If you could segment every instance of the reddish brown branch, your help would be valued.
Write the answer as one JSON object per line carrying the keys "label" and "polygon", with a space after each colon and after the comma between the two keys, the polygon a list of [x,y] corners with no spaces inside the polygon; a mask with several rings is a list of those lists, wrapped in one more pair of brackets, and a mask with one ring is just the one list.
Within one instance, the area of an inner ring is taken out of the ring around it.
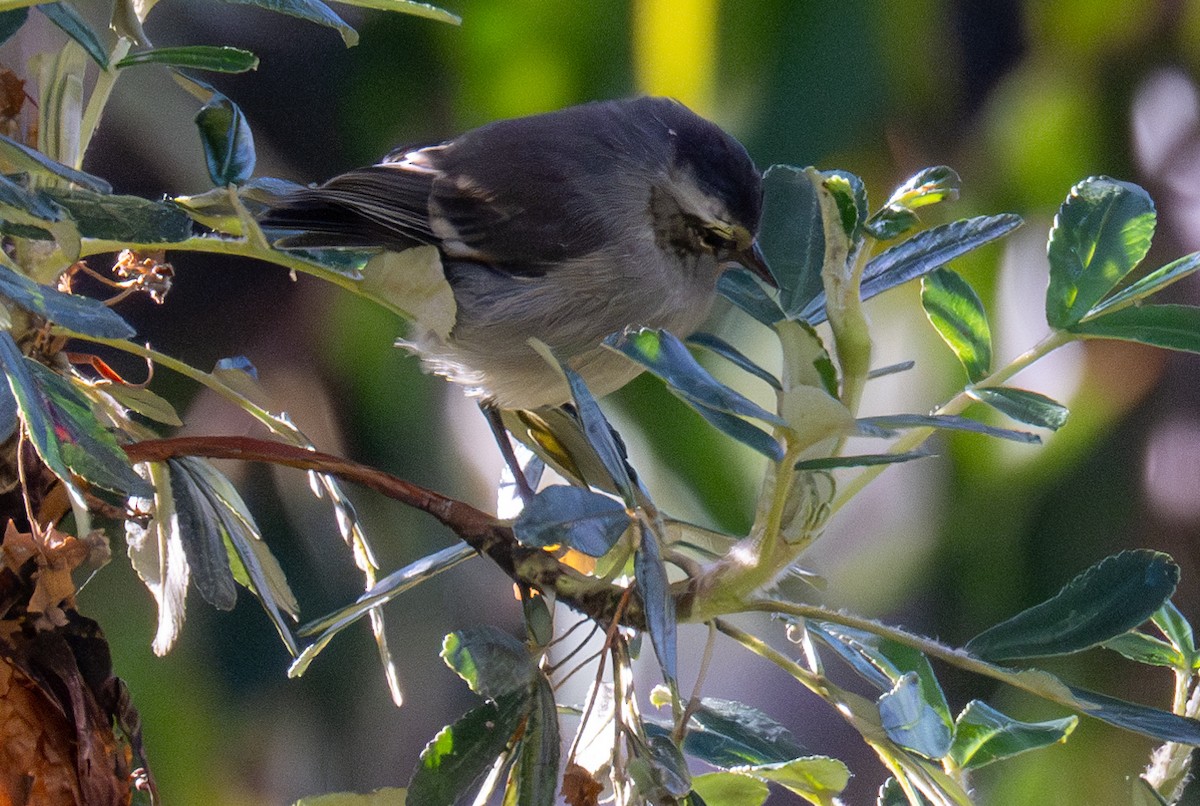
{"label": "reddish brown branch", "polygon": [[508,523],[469,505],[371,467],[336,456],[264,439],[228,436],[206,436],[149,440],[122,446],[132,462],[161,462],[171,458],[186,456],[263,462],[329,474],[366,487],[431,515],[455,532],[462,540],[495,563],[516,582],[556,593],[558,600],[603,623],[609,623],[614,615],[619,615],[623,624],[639,627],[644,623],[640,602],[635,598],[618,614],[619,601],[625,589],[588,577],[561,563],[550,553],[518,544]]}

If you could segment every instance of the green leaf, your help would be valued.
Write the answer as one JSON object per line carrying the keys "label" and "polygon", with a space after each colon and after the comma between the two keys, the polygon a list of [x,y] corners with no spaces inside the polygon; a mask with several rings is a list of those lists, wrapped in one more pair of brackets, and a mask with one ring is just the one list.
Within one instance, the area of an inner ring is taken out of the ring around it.
{"label": "green leaf", "polygon": [[531,692],[533,701],[525,727],[516,774],[519,780],[519,803],[523,806],[555,806],[559,775],[560,743],[557,708],[554,697],[554,692],[544,674],[539,674]]}
{"label": "green leaf", "polygon": [[513,525],[514,534],[520,542],[526,545],[540,547],[562,544],[593,557],[604,555],[629,527],[631,520],[624,504],[609,497],[584,488],[561,485],[552,485],[540,491],[525,506]]}
{"label": "green leaf", "polygon": [[1136,627],[1148,620],[1174,592],[1179,580],[1179,568],[1167,554],[1146,550],[1134,550],[1112,555],[1078,575],[1053,597],[985,631],[969,641],[964,649],[978,657],[993,661],[1068,654],[1088,649]]}
{"label": "green leaf", "polygon": [[1101,176],[1086,179],[1074,186],[1057,214],[1049,236],[1047,253],[1050,264],[1050,278],[1046,298],[1046,315],[1048,323],[1054,328],[1065,329],[1075,325],[1146,256],[1156,225],[1156,215],[1153,202],[1144,190],[1136,185]]}
{"label": "green leaf", "polygon": [[142,64],[161,64],[174,67],[195,69],[226,73],[239,73],[257,69],[260,60],[251,52],[230,46],[213,46],[194,45],[188,46],[159,48],[132,53],[124,58],[115,65],[118,70]]}
{"label": "green leaf", "polygon": [[746,775],[723,772],[714,772],[692,777],[693,792],[701,797],[706,806],[761,806],[769,795],[768,785],[763,781]]}
{"label": "green leaf", "polygon": [[[152,488],[132,468],[127,457],[112,434],[99,423],[89,401],[67,379],[32,359],[24,359],[37,391],[36,400],[41,405],[52,429],[57,453],[70,471],[97,486],[127,496],[135,495],[145,497],[152,494]],[[29,414],[22,405],[22,416]],[[59,476],[69,483],[71,478]]]}
{"label": "green leaf", "polygon": [[188,474],[177,463],[168,461],[168,466],[174,507],[179,523],[179,530],[194,585],[206,602],[220,610],[232,610],[236,603],[236,587],[225,545],[225,534],[221,522],[209,501]]}
{"label": "green leaf", "polygon": [[[807,754],[789,730],[758,709],[736,701],[713,698],[703,698],[691,718],[683,746],[686,753],[716,767],[729,768],[786,762]],[[670,726],[647,723],[647,732],[670,736]]]}
{"label": "green leaf", "polygon": [[111,185],[105,180],[55,161],[38,151],[8,137],[0,135],[0,156],[18,170],[38,175],[56,177],[78,185],[83,188],[99,193],[106,194],[112,191]]}
{"label": "green leaf", "polygon": [[1192,627],[1187,619],[1172,601],[1167,601],[1160,610],[1152,616],[1153,623],[1171,643],[1178,650],[1188,659],[1189,664],[1194,666],[1196,658],[1196,649]]}
{"label": "green leaf", "polygon": [[222,0],[229,4],[254,6],[321,25],[338,31],[346,47],[354,47],[360,38],[357,32],[324,3],[314,0]]}
{"label": "green leaf", "polygon": [[787,425],[781,418],[719,382],[699,364],[679,339],[669,332],[661,329],[639,328],[612,335],[605,339],[604,344],[647,368],[650,372],[664,381],[672,391],[694,406],[701,406],[731,414],[755,418],[774,425]]}
{"label": "green leaf", "polygon": [[815,188],[803,170],[788,165],[773,165],[763,175],[763,202],[759,241],[760,245],[779,287],[780,303],[789,316],[797,315],[822,289],[821,271],[824,259],[824,234],[819,204]]}
{"label": "green leaf", "polygon": [[26,214],[13,219],[17,223],[24,223],[36,226],[62,221],[64,217],[63,210],[55,204],[45,195],[27,189],[5,176],[0,176],[0,205],[13,211]]}
{"label": "green leaf", "polygon": [[812,803],[822,806],[832,806],[837,802],[833,799],[844,790],[850,779],[850,771],[844,763],[837,759],[824,756],[808,756],[776,764],[734,769],[781,785]]}
{"label": "green leaf", "polygon": [[525,721],[531,706],[529,691],[513,692],[469,712],[453,724],[442,729],[424,749],[408,787],[407,806],[445,806],[456,803],[470,791],[493,764]]}
{"label": "green leaf", "polygon": [[688,343],[707,349],[724,358],[743,370],[765,382],[776,390],[781,390],[782,386],[779,380],[772,374],[756,364],[726,341],[712,334],[704,332],[698,332],[687,338]]}
{"label": "green leaf", "polygon": [[[781,444],[764,430],[736,416],[700,405],[692,405],[693,410],[721,432],[748,446],[772,460],[779,461],[783,458],[784,450]],[[693,402],[685,399],[689,403]]]}
{"label": "green leaf", "polygon": [[0,442],[6,441],[12,436],[20,422],[19,410],[11,389],[7,383],[2,383],[0,387]]}
{"label": "green leaf", "polygon": [[1047,396],[1031,391],[1009,387],[991,387],[989,388],[969,388],[967,392],[969,396],[988,405],[1013,419],[1027,424],[1054,430],[1061,428],[1066,423],[1069,413],[1068,409]]}
{"label": "green leaf", "polygon": [[[1023,223],[1018,215],[1002,214],[965,219],[924,231],[890,248],[869,262],[864,271],[860,293],[863,300],[867,300],[884,291],[930,273],[959,257],[1014,230]],[[825,320],[825,298],[823,292],[805,307],[800,316],[814,326]]]}
{"label": "green leaf", "polygon": [[63,293],[51,287],[39,284],[8,267],[6,258],[0,257],[0,295],[25,310],[80,334],[112,339],[123,339],[135,335],[134,329],[116,313],[96,300],[78,295]]}
{"label": "green leaf", "polygon": [[992,357],[990,328],[982,303],[972,287],[958,274],[945,267],[923,277],[921,299],[926,316],[963,365],[970,380],[976,383],[991,372]]}
{"label": "green leaf", "polygon": [[1092,318],[1104,312],[1125,307],[1145,298],[1190,275],[1200,268],[1200,252],[1195,252],[1178,259],[1156,270],[1103,300],[1089,311],[1087,318]]}
{"label": "green leaf", "polygon": [[935,454],[923,449],[899,453],[874,454],[827,457],[798,461],[794,467],[795,470],[824,470],[904,463],[933,456]]}
{"label": "green leaf", "polygon": [[77,498],[82,498],[75,487],[71,474],[62,456],[54,425],[28,362],[7,330],[0,332],[0,362],[17,405],[25,430],[39,455],[48,468],[66,484],[68,489],[75,490]]}
{"label": "green leaf", "polygon": [[45,195],[68,212],[83,237],[142,244],[179,242],[192,236],[191,219],[175,205],[126,195],[106,195],[84,190],[63,190],[50,188],[44,191]]}
{"label": "green leaf", "polygon": [[1190,666],[1180,651],[1169,643],[1135,630],[1117,636],[1104,642],[1100,646],[1118,653],[1130,660],[1148,665],[1161,666],[1190,671]]}
{"label": "green leaf", "polygon": [[1122,308],[1070,326],[1070,332],[1092,338],[1108,338],[1135,342],[1175,350],[1200,353],[1200,307],[1164,304]]}
{"label": "green leaf", "polygon": [[927,798],[920,792],[915,793],[919,801],[913,805],[896,778],[890,777],[881,786],[878,792],[876,806],[933,806]]}
{"label": "green leaf", "polygon": [[169,402],[149,389],[142,387],[114,383],[103,386],[103,392],[111,397],[122,407],[156,422],[175,427],[181,427],[183,423],[175,409]]}
{"label": "green leaf", "polygon": [[53,2],[37,5],[38,9],[59,28],[81,46],[88,55],[103,69],[108,69],[108,55],[98,36],[72,5],[66,2]]}
{"label": "green leaf", "polygon": [[881,429],[885,437],[894,429],[929,428],[971,432],[1028,444],[1040,444],[1041,440],[1037,435],[1027,432],[994,427],[965,417],[954,415],[932,415],[901,414],[862,418],[856,421],[860,426],[869,432],[873,429]]}
{"label": "green leaf", "polygon": [[982,701],[972,700],[956,720],[954,742],[949,752],[956,765],[961,768],[971,770],[1033,750],[1065,742],[1078,723],[1078,717],[1072,716],[1067,718],[1034,723],[1018,721],[992,708]]}
{"label": "green leaf", "polygon": [[1172,741],[1200,747],[1200,721],[1158,709],[1124,701],[1116,698],[1068,685],[1068,690],[1077,703],[1082,713],[1115,726],[1163,741]]}
{"label": "green leaf", "polygon": [[12,10],[0,12],[0,44],[6,41],[10,38],[22,27],[26,21],[28,16],[28,8],[18,8]]}
{"label": "green leaf", "polygon": [[857,241],[861,229],[867,218],[867,204],[865,186],[858,176],[842,170],[832,170],[819,172],[823,179],[823,184],[833,198],[837,206],[845,234],[852,241]]}
{"label": "green leaf", "polygon": [[901,677],[892,689],[880,696],[877,702],[882,726],[890,739],[900,746],[923,755],[931,760],[938,760],[948,752],[952,738],[952,730],[936,709],[923,698],[920,680],[916,673],[908,673]]}
{"label": "green leaf", "polygon": [[183,626],[189,570],[174,506],[167,466],[162,463],[140,464],[154,488],[154,499],[133,502],[139,509],[152,511],[152,518],[144,525],[133,519],[125,521],[126,540],[131,565],[154,599],[158,609],[157,630],[151,647],[156,655],[163,656],[172,647]]}
{"label": "green leaf", "polygon": [[221,186],[243,183],[251,177],[255,163],[255,152],[252,133],[240,108],[221,93],[214,92],[197,114],[195,121],[199,129],[210,177],[215,185]]}
{"label": "green leaf", "polygon": [[867,221],[867,231],[878,240],[891,240],[918,224],[919,220],[913,210],[947,200],[952,201],[958,198],[961,181],[957,173],[947,166],[937,166],[924,169],[911,177],[895,190],[885,205]]}
{"label": "green leaf", "polygon": [[762,285],[749,271],[742,268],[734,268],[724,272],[718,280],[717,291],[736,306],[767,327],[771,327],[786,317],[784,313]]}
{"label": "green leaf", "polygon": [[365,8],[403,13],[436,21],[457,25],[461,24],[461,17],[433,5],[413,0],[336,0],[343,4]]}
{"label": "green leaf", "polygon": [[665,678],[672,686],[677,676],[676,647],[677,622],[675,616],[675,606],[656,536],[639,520],[641,535],[634,557],[634,569],[637,588],[641,598],[648,632]]}
{"label": "green leaf", "polygon": [[472,690],[490,701],[519,690],[527,690],[538,673],[537,667],[530,653],[520,641],[494,627],[480,625],[449,633],[444,639],[441,654],[443,661],[468,684]]}

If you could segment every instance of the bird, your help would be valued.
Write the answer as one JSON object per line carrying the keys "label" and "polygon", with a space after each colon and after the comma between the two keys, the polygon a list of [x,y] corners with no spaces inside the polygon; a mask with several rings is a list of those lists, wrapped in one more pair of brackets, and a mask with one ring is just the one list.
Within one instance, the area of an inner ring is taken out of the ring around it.
{"label": "bird", "polygon": [[459,384],[486,409],[530,410],[567,404],[572,395],[562,373],[534,350],[531,340],[539,340],[584,379],[594,396],[608,394],[634,378],[642,367],[601,345],[605,337],[628,328],[662,328],[683,339],[700,328],[715,301],[720,274],[739,264],[773,287],[775,283],[757,241],[763,201],[762,177],[745,148],[725,131],[677,101],[659,96],[590,102],[550,112],[488,123],[441,144],[395,150],[377,163],[298,190],[275,202],[259,221],[281,249],[370,248],[400,251],[420,246],[435,245],[456,304],[455,324],[445,338],[421,331],[419,324],[404,345],[419,355],[425,369]]}

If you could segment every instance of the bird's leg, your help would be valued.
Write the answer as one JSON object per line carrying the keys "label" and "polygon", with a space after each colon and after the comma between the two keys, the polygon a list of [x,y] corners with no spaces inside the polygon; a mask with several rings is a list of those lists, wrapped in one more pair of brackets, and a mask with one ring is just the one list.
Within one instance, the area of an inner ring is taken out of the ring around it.
{"label": "bird's leg", "polygon": [[480,402],[479,406],[489,425],[502,455],[510,471],[513,475],[518,491],[523,503],[528,504],[535,494],[513,449],[508,432],[503,423],[500,409],[486,402]]}

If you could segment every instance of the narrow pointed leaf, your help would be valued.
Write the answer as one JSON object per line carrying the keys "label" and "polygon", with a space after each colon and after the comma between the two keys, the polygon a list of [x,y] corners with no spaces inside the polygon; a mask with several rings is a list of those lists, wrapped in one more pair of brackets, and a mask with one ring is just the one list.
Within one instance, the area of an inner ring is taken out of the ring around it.
{"label": "narrow pointed leaf", "polygon": [[231,610],[236,602],[236,586],[226,550],[224,529],[212,506],[196,484],[177,463],[168,462],[171,486],[183,546],[191,571],[192,581],[196,589],[209,604],[220,610]]}
{"label": "narrow pointed leaf", "polygon": [[800,461],[794,466],[794,470],[826,470],[902,463],[930,457],[935,455],[925,450],[918,449],[909,452],[826,457]]}
{"label": "narrow pointed leaf", "polygon": [[958,274],[944,267],[923,277],[921,299],[926,316],[963,365],[970,380],[976,382],[987,376],[991,370],[992,356],[990,327],[982,303],[972,287]]}
{"label": "narrow pointed leaf", "polygon": [[1154,624],[1172,644],[1177,649],[1188,659],[1189,664],[1194,664],[1196,656],[1193,628],[1188,620],[1171,600],[1163,604],[1163,607],[1151,617]]}
{"label": "narrow pointed leaf", "polygon": [[698,332],[687,338],[687,342],[707,349],[724,358],[745,371],[762,380],[777,390],[782,389],[780,381],[772,374],[756,364],[730,344],[722,339],[712,334],[704,332]]}
{"label": "narrow pointed leaf", "polygon": [[769,327],[785,318],[785,314],[764,288],[748,270],[735,268],[725,272],[718,280],[717,289],[720,294],[759,322]]}
{"label": "narrow pointed leaf", "polygon": [[636,499],[633,482],[626,461],[624,447],[618,444],[611,426],[580,375],[550,355],[562,371],[570,388],[578,419],[587,440],[607,471],[626,505],[632,507]]}
{"label": "narrow pointed leaf", "polygon": [[982,701],[972,700],[956,720],[954,741],[949,753],[958,767],[969,771],[1026,752],[1064,742],[1077,725],[1078,717],[1073,717],[1033,723],[1018,721],[992,708]]}
{"label": "narrow pointed leaf", "polygon": [[457,803],[471,791],[506,747],[527,717],[531,705],[528,691],[515,691],[471,711],[454,723],[442,729],[424,749],[408,787],[406,806],[444,806]]}
{"label": "narrow pointed leaf", "polygon": [[562,544],[593,557],[604,555],[630,526],[630,517],[623,503],[585,488],[562,485],[553,485],[540,491],[525,506],[513,524],[514,534],[522,544],[543,547]]}
{"label": "narrow pointed leaf", "polygon": [[872,380],[889,375],[907,371],[911,369],[915,366],[915,361],[909,360],[871,370],[868,374],[868,379]]}
{"label": "narrow pointed leaf", "polygon": [[882,727],[892,741],[899,745],[933,760],[939,759],[949,751],[952,738],[952,728],[932,705],[923,699],[920,681],[916,673],[910,672],[901,677],[892,689],[882,695],[877,701]]}
{"label": "narrow pointed leaf", "polygon": [[1061,428],[1067,421],[1070,410],[1043,394],[1010,387],[968,388],[968,394],[1013,419],[1027,424],[1054,430]]}
{"label": "narrow pointed leaf", "polygon": [[648,632],[665,678],[672,683],[677,676],[676,647],[677,622],[675,616],[675,606],[656,536],[642,523],[640,542],[634,557],[634,566],[637,588],[642,600]]}
{"label": "narrow pointed leaf", "polygon": [[6,264],[6,259],[0,256],[0,295],[27,311],[79,334],[114,339],[124,339],[135,335],[135,330],[115,312],[97,300],[73,294],[67,294],[49,286],[40,284],[16,272]]}
{"label": "narrow pointed leaf", "polygon": [[0,363],[18,407],[25,430],[39,456],[49,469],[69,486],[74,486],[72,475],[62,456],[53,421],[50,417],[46,403],[34,378],[30,363],[24,356],[8,331],[0,331]]}
{"label": "narrow pointed leaf", "polygon": [[221,93],[214,92],[198,113],[195,120],[200,133],[210,177],[215,185],[220,186],[243,183],[251,177],[255,162],[255,152],[252,133],[240,108]]}
{"label": "narrow pointed leaf", "polygon": [[142,511],[152,511],[152,518],[144,525],[135,520],[125,521],[126,541],[131,565],[154,599],[157,606],[157,628],[151,649],[160,657],[170,650],[182,629],[186,611],[186,595],[190,573],[181,537],[166,465],[157,463],[138,465],[153,484],[153,499],[133,499],[130,504]]}
{"label": "narrow pointed leaf", "polygon": [[365,8],[402,13],[455,25],[461,24],[461,18],[454,14],[439,7],[414,0],[336,0],[340,3]]}
{"label": "narrow pointed leaf", "polygon": [[239,48],[223,46],[190,45],[192,46],[167,47],[141,51],[130,54],[116,64],[116,68],[120,69],[143,64],[159,64],[177,67],[227,73],[239,73],[257,69],[259,62],[258,57],[248,51]]}
{"label": "narrow pointed leaf", "polygon": [[1107,311],[1125,307],[1160,291],[1173,283],[1190,275],[1200,268],[1200,252],[1193,252],[1174,261],[1156,270],[1103,300],[1089,311],[1088,318],[1093,318]]}
{"label": "narrow pointed leaf", "polygon": [[983,632],[967,643],[965,649],[976,656],[993,661],[1067,654],[1090,648],[1136,627],[1148,620],[1174,592],[1179,580],[1179,568],[1167,554],[1146,550],[1134,550],[1112,555],[1078,575],[1053,597]]}
{"label": "narrow pointed leaf", "polygon": [[75,169],[51,159],[41,152],[8,137],[0,135],[0,156],[18,170],[34,174],[57,177],[97,193],[111,193],[112,187],[106,180]]}
{"label": "narrow pointed leaf", "polygon": [[559,777],[560,741],[557,709],[553,690],[544,674],[539,674],[532,688],[532,701],[523,737],[517,771],[519,782],[519,803],[523,806],[555,806]]}
{"label": "narrow pointed leaf", "polygon": [[1122,634],[1104,642],[1099,646],[1116,652],[1129,660],[1148,665],[1168,667],[1177,669],[1188,670],[1189,666],[1181,652],[1170,644],[1141,632],[1134,630]]}
{"label": "narrow pointed leaf", "polygon": [[81,46],[84,50],[102,69],[106,69],[108,64],[108,56],[105,48],[97,35],[74,7],[69,2],[51,2],[37,5],[38,9],[59,28]]}
{"label": "narrow pointed leaf", "polygon": [[931,428],[943,430],[966,431],[1028,444],[1040,444],[1041,440],[1036,434],[991,426],[972,419],[955,415],[929,415],[901,414],[862,418],[856,421],[861,426],[867,429],[899,430],[913,428]]}
{"label": "narrow pointed leaf", "polygon": [[20,421],[19,411],[16,400],[8,383],[0,382],[0,442],[7,440],[15,431]]}
{"label": "narrow pointed leaf", "polygon": [[114,383],[105,387],[104,391],[121,406],[146,418],[162,424],[174,427],[181,427],[183,423],[174,407],[171,403],[147,388]]}
{"label": "narrow pointed leaf", "polygon": [[1175,350],[1200,353],[1200,307],[1164,304],[1122,308],[1074,325],[1069,328],[1071,332],[1090,337],[1124,340]]}
{"label": "narrow pointed leaf", "polygon": [[1122,700],[1106,695],[1068,685],[1068,689],[1083,714],[1112,725],[1163,741],[1171,741],[1200,747],[1200,721],[1158,709]]}
{"label": "narrow pointed leaf", "polygon": [[318,0],[222,0],[228,4],[254,6],[301,19],[336,30],[341,36],[346,47],[352,47],[357,44],[359,37],[358,33],[330,8]]}
{"label": "narrow pointed leaf", "polygon": [[1101,176],[1088,178],[1074,186],[1057,214],[1049,237],[1047,253],[1050,264],[1050,279],[1046,297],[1046,318],[1051,327],[1062,329],[1075,325],[1143,259],[1149,248],[1156,224],[1154,204],[1147,193],[1136,185]]}
{"label": "narrow pointed leaf", "polygon": [[762,429],[736,416],[701,405],[695,405],[689,400],[685,399],[699,415],[723,433],[748,446],[765,456],[775,461],[782,460],[784,453],[783,446],[773,437]]}
{"label": "narrow pointed leaf", "polygon": [[793,166],[775,165],[766,170],[763,179],[763,205],[759,241],[761,247],[779,287],[780,304],[792,316],[802,310],[822,289],[821,271],[824,259],[824,235],[820,209],[815,189],[804,171]]}
{"label": "narrow pointed leaf", "polygon": [[533,658],[521,642],[496,628],[484,625],[477,625],[445,635],[441,652],[442,660],[468,684],[473,691],[487,699],[493,700],[515,691],[528,689],[539,672]]}

